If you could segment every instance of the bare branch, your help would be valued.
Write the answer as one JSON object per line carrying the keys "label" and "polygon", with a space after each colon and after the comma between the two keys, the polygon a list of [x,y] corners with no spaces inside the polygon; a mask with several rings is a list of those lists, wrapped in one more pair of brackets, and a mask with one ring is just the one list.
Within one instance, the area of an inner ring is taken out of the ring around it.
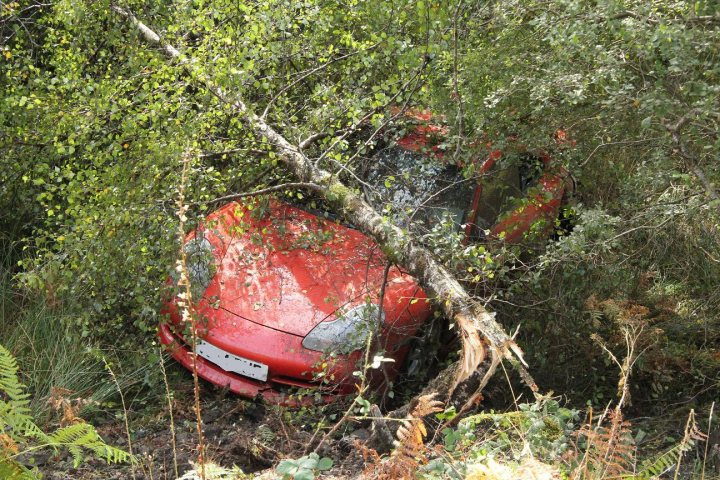
{"label": "bare branch", "polygon": [[[707,177],[704,172],[700,167],[695,156],[687,147],[682,136],[682,131],[687,124],[696,117],[699,112],[697,109],[692,109],[684,115],[673,125],[664,122],[665,129],[671,134],[673,142],[675,145],[674,153],[678,154],[685,162],[687,166],[701,182],[710,198],[716,201],[720,201],[720,197],[711,181]],[[720,202],[717,207],[720,212]]]}
{"label": "bare branch", "polygon": [[300,142],[298,146],[300,150],[304,150],[310,145],[320,140],[329,136],[328,132],[319,132],[309,136],[309,137],[304,140]]}
{"label": "bare branch", "polygon": [[206,152],[198,155],[199,158],[216,158],[221,157],[225,155],[231,155],[237,153],[251,153],[255,155],[266,155],[268,152],[264,150],[257,149],[241,148],[235,148],[231,149],[217,152]]}
{"label": "bare branch", "polygon": [[660,22],[658,20],[650,17],[643,16],[634,12],[630,11],[624,11],[609,17],[609,20],[619,20],[628,18],[632,18],[636,20],[645,22],[651,25],[656,25]]}
{"label": "bare branch", "polygon": [[610,142],[606,142],[598,144],[588,156],[586,159],[579,164],[580,168],[584,167],[595,155],[598,151],[600,149],[604,147],[622,145],[632,145],[646,143],[660,140],[664,137],[652,137],[652,138],[633,140]]}
{"label": "bare branch", "polygon": [[362,52],[367,52],[377,47],[379,43],[370,46],[370,47],[349,53],[332,59],[327,62],[316,67],[299,76],[298,78],[284,87],[269,101],[260,118],[265,119],[271,107],[280,96],[305,79],[325,69],[329,66],[333,64]]}

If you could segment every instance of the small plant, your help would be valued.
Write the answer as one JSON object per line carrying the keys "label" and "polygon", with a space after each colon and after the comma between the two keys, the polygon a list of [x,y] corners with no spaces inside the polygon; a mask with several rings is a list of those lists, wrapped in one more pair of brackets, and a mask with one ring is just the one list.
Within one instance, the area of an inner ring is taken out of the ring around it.
{"label": "small plant", "polygon": [[209,461],[205,463],[201,466],[191,461],[191,464],[194,468],[184,474],[177,480],[242,480],[248,478],[239,467],[235,466],[231,468],[226,468]]}
{"label": "small plant", "polygon": [[28,469],[18,458],[40,449],[49,448],[56,452],[65,447],[72,454],[74,467],[80,466],[87,452],[110,463],[130,462],[134,460],[130,454],[120,449],[107,445],[98,434],[92,425],[80,421],[74,417],[75,423],[48,434],[44,433],[36,424],[30,412],[30,395],[25,392],[25,387],[17,377],[18,369],[15,359],[7,349],[0,344],[0,433],[0,477],[9,480],[34,479],[38,477],[37,471]]}
{"label": "small plant", "polygon": [[301,457],[297,460],[291,459],[282,460],[276,468],[276,472],[282,476],[283,480],[313,480],[317,473],[328,470],[333,467],[333,460],[327,457],[320,458],[318,454],[313,452],[306,456]]}
{"label": "small plant", "polygon": [[[534,460],[555,464],[567,454],[578,417],[578,412],[563,407],[554,399],[545,398],[534,403],[518,405],[518,410],[503,413],[483,412],[460,420],[456,428],[446,428],[442,430],[444,448],[436,449],[437,456],[418,468],[420,478],[431,479],[492,478],[490,471],[497,466],[497,470],[507,470],[510,478],[526,478],[516,473],[528,468],[527,461]],[[447,421],[454,419],[458,414],[451,408],[434,415],[438,420]]]}

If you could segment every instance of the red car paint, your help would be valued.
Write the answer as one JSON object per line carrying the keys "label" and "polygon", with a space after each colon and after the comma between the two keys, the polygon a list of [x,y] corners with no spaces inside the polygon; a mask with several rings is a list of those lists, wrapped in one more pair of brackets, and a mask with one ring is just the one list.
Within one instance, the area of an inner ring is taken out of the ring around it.
{"label": "red car paint", "polygon": [[[269,402],[292,405],[314,401],[308,397],[301,401],[288,396],[288,387],[317,389],[321,402],[329,402],[341,395],[353,392],[358,381],[353,372],[359,369],[360,351],[330,357],[302,346],[303,338],[320,323],[334,321],[340,308],[345,311],[368,301],[378,304],[386,260],[376,243],[358,231],[322,218],[292,206],[272,200],[261,215],[247,205],[232,202],[209,215],[204,226],[188,236],[187,242],[200,233],[211,243],[216,272],[196,307],[201,326],[197,332],[203,340],[230,353],[268,366],[268,381],[259,381],[226,371],[211,361],[197,356],[197,374],[212,383],[249,398],[260,397]],[[382,304],[386,319],[380,330],[376,347],[395,362],[372,372],[371,382],[376,386],[394,378],[407,353],[406,343],[429,318],[432,309],[423,291],[411,277],[394,267],[389,270]],[[546,167],[524,206],[504,214],[490,230],[490,237],[516,243],[541,219],[549,220],[550,227],[557,216],[566,188],[568,173],[562,168],[551,168],[549,158],[543,154],[542,159]],[[174,358],[188,369],[192,369],[192,356],[182,334],[181,319],[171,300],[164,308],[171,320],[160,327],[159,336]],[[443,152],[437,146],[428,148],[429,139],[446,135],[446,127],[425,124],[417,127],[396,143],[406,150],[431,154],[442,160]],[[476,186],[469,206],[465,229],[466,241],[471,237],[483,191],[482,179]],[[478,170],[482,174],[490,172],[503,153],[492,150]],[[433,116],[425,111],[412,117],[427,123]]]}
{"label": "red car paint", "polygon": [[[260,396],[273,403],[294,403],[283,393],[289,387],[315,388],[322,385],[315,376],[322,372],[330,381],[327,390],[335,394],[351,393],[357,380],[352,374],[357,370],[361,351],[332,358],[302,346],[303,338],[320,322],[333,320],[339,307],[346,310],[370,300],[377,303],[387,261],[375,243],[358,231],[321,218],[286,204],[271,200],[267,211],[259,219],[243,205],[232,202],[210,215],[201,231],[212,245],[216,273],[195,310],[202,320],[199,336],[211,344],[235,355],[268,365],[268,382],[259,382],[227,371],[198,356],[198,375],[209,381],[246,397]],[[393,267],[389,270],[383,301],[385,321],[378,336],[381,350],[398,365],[403,362],[407,349],[403,344],[429,317],[431,309],[424,293],[410,276]],[[181,318],[172,303],[168,303],[165,310],[170,316],[170,322],[160,328],[160,341],[169,346],[172,356],[186,367],[191,368],[192,360],[179,329]],[[396,372],[392,365],[385,372],[391,380]],[[378,372],[376,380],[386,376]]]}

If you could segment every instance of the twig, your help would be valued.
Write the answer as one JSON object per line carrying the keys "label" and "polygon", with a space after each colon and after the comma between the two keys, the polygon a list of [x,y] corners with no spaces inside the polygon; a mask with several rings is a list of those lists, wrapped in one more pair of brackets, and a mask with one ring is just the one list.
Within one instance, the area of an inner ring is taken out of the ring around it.
{"label": "twig", "polygon": [[198,155],[199,158],[215,158],[220,157],[224,155],[231,155],[235,153],[246,152],[251,153],[257,155],[266,155],[268,151],[258,149],[246,148],[235,148],[227,150],[216,152],[206,152]]}
{"label": "twig", "polygon": [[600,148],[609,146],[624,145],[629,145],[645,143],[660,140],[664,137],[651,137],[653,138],[634,140],[622,141],[602,143],[598,144],[588,156],[585,160],[581,162],[578,166],[580,168],[584,167],[594,156]]}
{"label": "twig", "polygon": [[301,188],[319,191],[322,190],[322,186],[308,182],[290,182],[250,192],[248,192],[233,194],[202,202],[203,203],[218,203],[248,197],[262,195],[288,189],[297,188]]}
{"label": "twig", "polygon": [[453,38],[453,96],[458,105],[458,112],[457,116],[458,124],[458,139],[453,159],[457,163],[463,142],[464,128],[464,105],[462,96],[459,90],[458,81],[459,68],[458,67],[458,18],[463,1],[459,0],[457,5],[453,14],[452,22]]}
{"label": "twig", "polygon": [[194,403],[194,409],[196,417],[196,426],[198,441],[198,462],[200,466],[200,480],[206,480],[205,463],[205,442],[202,424],[202,418],[200,402],[200,391],[197,364],[197,345],[198,341],[196,316],[193,303],[191,283],[187,265],[187,254],[184,247],[186,214],[189,208],[185,201],[185,189],[188,182],[188,175],[190,167],[191,155],[187,151],[182,158],[182,171],[177,200],[178,232],[178,238],[180,246],[179,255],[177,262],[177,267],[180,277],[177,283],[181,291],[177,297],[177,304],[182,314],[183,325],[188,325],[190,329],[190,337],[193,381]]}
{"label": "twig", "polygon": [[[348,419],[355,405],[356,400],[364,394],[368,387],[366,383],[367,379],[367,372],[369,369],[369,357],[373,339],[373,335],[369,335],[366,343],[364,355],[363,374],[361,380],[361,384],[358,389],[358,395],[347,410],[341,419],[325,434],[313,451],[317,452],[327,439],[338,430],[343,423]],[[388,262],[385,267],[383,279],[379,299],[379,306],[377,324],[380,325],[382,320],[384,295],[389,273],[392,263]],[[314,434],[308,447],[310,447],[315,436]]]}
{"label": "twig", "polygon": [[673,151],[684,159],[688,167],[702,183],[709,196],[714,200],[719,201],[717,207],[720,212],[720,198],[714,186],[709,180],[702,169],[698,166],[695,156],[687,148],[681,134],[684,127],[700,112],[696,109],[691,109],[673,125],[664,122],[664,126],[671,136],[676,147]]}
{"label": "twig", "polygon": [[441,195],[448,190],[453,189],[460,184],[465,183],[469,181],[478,181],[482,176],[475,176],[467,178],[453,182],[430,195],[423,200],[414,210],[408,219],[408,223],[411,223],[414,219],[419,210],[427,205],[431,201]]}
{"label": "twig", "polygon": [[630,11],[624,11],[609,17],[609,20],[619,20],[627,18],[632,18],[641,21],[645,22],[651,25],[656,25],[660,22],[658,20],[648,17],[644,17],[634,12]]}
{"label": "twig", "polygon": [[311,135],[304,140],[299,143],[298,148],[301,150],[303,150],[313,143],[321,139],[328,137],[330,135],[326,132],[318,132]]}
{"label": "twig", "polygon": [[168,408],[170,424],[171,442],[173,457],[173,464],[175,477],[179,479],[179,474],[177,458],[176,432],[175,429],[173,409],[172,401],[172,397],[166,373],[164,362],[163,352],[159,351],[159,360],[161,372],[164,383]]}
{"label": "twig", "polygon": [[696,426],[695,421],[695,416],[694,409],[690,409],[684,432],[683,438],[680,443],[681,447],[680,449],[681,453],[678,458],[673,479],[673,480],[677,480],[679,474],[682,461],[684,455],[682,454],[685,450],[684,446],[685,446],[692,440],[693,432]]}
{"label": "twig", "polygon": [[704,453],[702,470],[701,475],[701,480],[705,480],[705,476],[706,464],[708,456],[708,452],[710,440],[710,435],[715,402],[712,402],[709,414],[707,436],[705,444],[705,449]]}
{"label": "twig", "polygon": [[[375,114],[391,105],[399,96],[403,94],[416,79],[418,79],[426,67],[428,62],[424,60],[419,68],[415,71],[413,76],[398,89],[398,90],[385,104],[372,109],[342,135],[334,140],[332,144],[314,161],[317,166],[322,160],[326,158],[335,146],[344,140]],[[363,145],[367,147],[377,134],[385,125],[380,125],[373,133]],[[401,115],[399,111],[397,114],[392,116],[391,120]],[[346,162],[350,163],[357,155],[357,153]],[[347,168],[343,165],[336,161],[343,169]]]}
{"label": "twig", "polygon": [[378,42],[364,49],[359,50],[334,58],[323,64],[308,71],[284,87],[269,101],[260,117],[261,119],[265,119],[271,107],[280,96],[287,91],[303,80],[335,63],[353,56],[359,53],[371,50],[377,47],[380,42]]}

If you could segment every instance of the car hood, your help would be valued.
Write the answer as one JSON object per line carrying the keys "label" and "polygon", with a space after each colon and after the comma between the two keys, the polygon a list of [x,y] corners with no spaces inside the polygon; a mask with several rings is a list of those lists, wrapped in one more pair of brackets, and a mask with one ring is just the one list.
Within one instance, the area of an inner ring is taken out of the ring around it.
{"label": "car hood", "polygon": [[[216,273],[204,295],[202,313],[211,320],[208,328],[217,335],[225,328],[238,329],[237,322],[226,315],[212,315],[208,308],[221,308],[256,324],[295,335],[304,336],[320,322],[338,310],[364,302],[368,297],[377,302],[386,260],[376,244],[358,231],[279,202],[272,201],[259,212],[259,206],[251,211],[245,206],[236,203],[225,207],[211,216],[205,230],[205,235],[215,246]],[[392,268],[388,279],[391,284],[414,284],[412,278]]]}

